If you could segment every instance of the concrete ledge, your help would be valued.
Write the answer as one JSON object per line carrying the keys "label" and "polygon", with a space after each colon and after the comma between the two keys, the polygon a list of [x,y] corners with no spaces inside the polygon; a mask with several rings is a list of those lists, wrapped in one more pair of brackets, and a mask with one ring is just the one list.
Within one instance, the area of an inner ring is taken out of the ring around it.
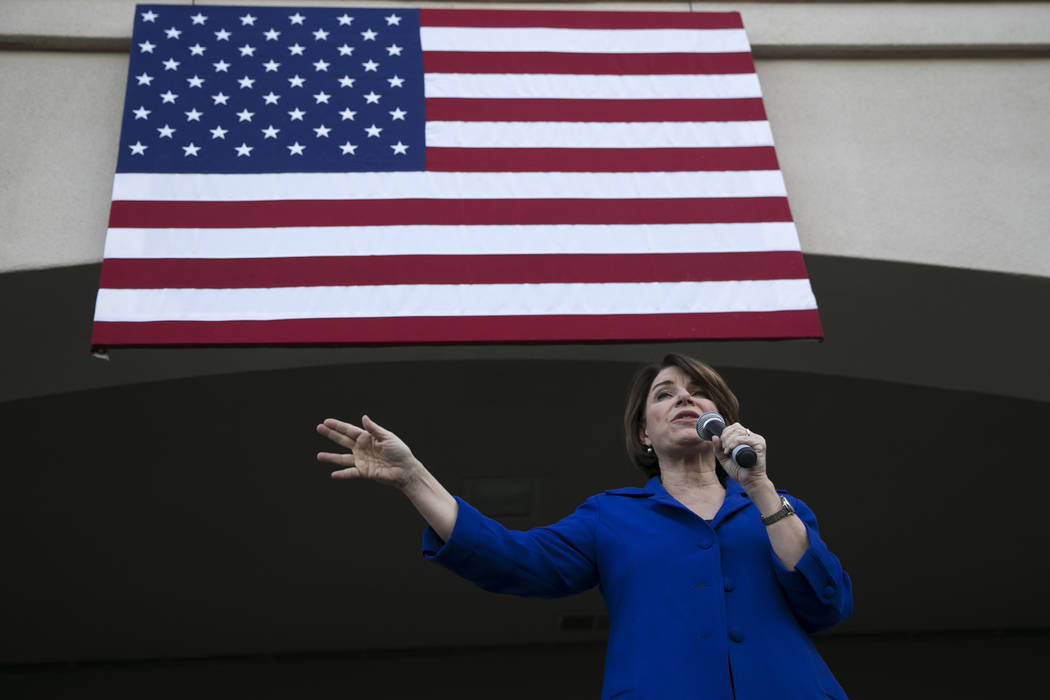
{"label": "concrete ledge", "polygon": [[[820,309],[826,341],[660,343],[658,349],[700,356],[718,367],[742,367],[857,378],[1050,402],[1050,374],[1041,371],[1050,352],[1050,335],[1032,327],[1031,309],[1050,308],[1050,279],[807,254],[806,262]],[[0,402],[178,378],[307,367],[419,361],[504,360],[608,361],[634,363],[653,361],[654,343],[506,345],[456,345],[319,348],[197,348],[113,350],[109,362],[93,358],[88,351],[100,265],[83,266],[0,274],[0,309],[9,341],[0,350]]]}
{"label": "concrete ledge", "polygon": [[[692,3],[684,2],[545,3],[444,3],[340,2],[338,6],[471,7],[561,9],[676,11],[740,11],[757,57],[877,56],[912,55],[1044,55],[1050,54],[1050,4],[1009,2],[959,3],[837,2],[833,3],[785,2]],[[128,51],[135,0],[83,0],[74,4],[60,0],[6,0],[4,13],[0,17],[0,49],[23,49],[85,51]],[[210,4],[315,6],[327,4],[320,0],[249,1],[223,0],[219,2],[196,2],[202,8]]]}

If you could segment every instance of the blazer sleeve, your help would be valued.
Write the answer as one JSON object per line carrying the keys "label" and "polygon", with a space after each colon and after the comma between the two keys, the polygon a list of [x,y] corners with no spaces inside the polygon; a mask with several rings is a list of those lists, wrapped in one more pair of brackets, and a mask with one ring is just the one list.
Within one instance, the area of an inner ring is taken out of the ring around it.
{"label": "blazer sleeve", "polygon": [[834,626],[849,616],[853,609],[852,583],[837,558],[828,549],[819,535],[816,517],[805,503],[785,493],[806,528],[809,540],[809,547],[793,570],[786,569],[770,547],[770,551],[776,576],[796,616],[808,632],[814,632]]}
{"label": "blazer sleeve", "polygon": [[459,508],[457,519],[449,539],[446,543],[429,527],[423,532],[422,555],[488,591],[524,596],[550,598],[580,593],[598,583],[594,536],[598,520],[596,498],[591,498],[570,515],[555,524],[526,531],[514,531],[483,515],[457,496]]}

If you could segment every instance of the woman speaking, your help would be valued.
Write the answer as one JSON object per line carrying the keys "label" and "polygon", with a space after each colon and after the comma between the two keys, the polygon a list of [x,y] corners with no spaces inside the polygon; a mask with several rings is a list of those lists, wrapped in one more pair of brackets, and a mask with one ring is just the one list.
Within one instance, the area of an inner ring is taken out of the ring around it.
{"label": "woman speaking", "polygon": [[[775,489],[767,471],[765,439],[738,422],[739,403],[722,378],[708,364],[672,353],[660,363],[640,368],[631,385],[623,420],[628,454],[650,478],[644,487],[612,489],[591,497],[561,522],[525,531],[511,531],[450,494],[396,435],[363,416],[361,427],[329,418],[316,430],[350,453],[319,453],[317,459],[338,466],[333,479],[363,478],[391,485],[405,493],[429,525],[422,538],[424,555],[489,591],[539,597],[567,596],[599,585],[611,619],[601,700],[643,698],[647,700],[845,698],[845,694],[817,652],[808,634],[834,625],[851,614],[851,581],[819,537],[815,516],[802,501]],[[726,428],[708,441],[698,436],[697,419],[710,411],[722,415]],[[730,456],[743,445],[754,450],[755,464],[745,470]]]}

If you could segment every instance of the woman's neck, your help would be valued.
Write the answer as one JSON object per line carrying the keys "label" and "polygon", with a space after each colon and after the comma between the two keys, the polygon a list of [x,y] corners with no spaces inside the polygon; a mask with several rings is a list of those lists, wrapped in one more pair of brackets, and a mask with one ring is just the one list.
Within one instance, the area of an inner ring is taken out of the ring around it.
{"label": "woman's neck", "polygon": [[715,491],[724,492],[724,487],[718,477],[715,460],[712,455],[709,459],[691,460],[687,461],[661,460],[660,467],[660,477],[662,485],[671,495],[687,493],[710,492]]}

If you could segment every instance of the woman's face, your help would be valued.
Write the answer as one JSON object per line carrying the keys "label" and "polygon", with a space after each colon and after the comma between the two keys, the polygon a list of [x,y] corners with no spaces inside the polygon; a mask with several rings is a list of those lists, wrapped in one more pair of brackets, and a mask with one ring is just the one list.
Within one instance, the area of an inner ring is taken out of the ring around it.
{"label": "woman's face", "polygon": [[701,440],[696,431],[696,421],[703,412],[717,411],[717,407],[698,383],[678,367],[673,366],[662,369],[653,380],[646,399],[642,442],[651,444],[658,456],[683,448],[695,450],[702,445],[710,444]]}

